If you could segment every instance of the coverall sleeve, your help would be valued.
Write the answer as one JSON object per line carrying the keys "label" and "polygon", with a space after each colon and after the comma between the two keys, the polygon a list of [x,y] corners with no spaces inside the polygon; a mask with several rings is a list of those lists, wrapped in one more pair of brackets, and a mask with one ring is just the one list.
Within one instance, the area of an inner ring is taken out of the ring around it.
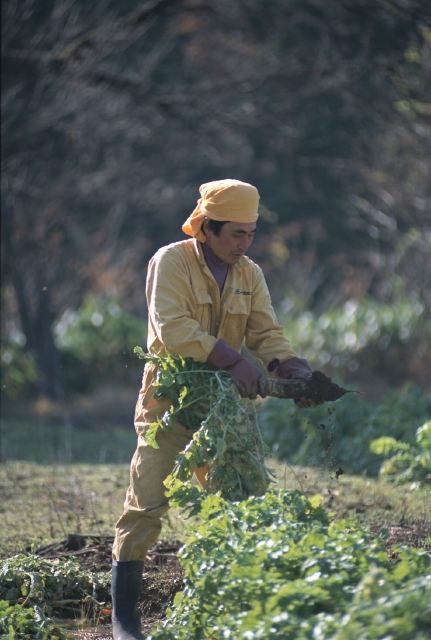
{"label": "coverall sleeve", "polygon": [[276,357],[282,362],[293,357],[297,356],[290,343],[284,336],[283,328],[279,324],[272,306],[269,291],[263,274],[260,268],[256,264],[256,282],[252,292],[251,307],[251,311],[246,328],[245,342],[248,349],[253,356],[261,360],[265,367]]}
{"label": "coverall sleeve", "polygon": [[202,329],[198,321],[192,316],[196,316],[196,305],[187,267],[182,258],[176,251],[168,250],[156,254],[150,262],[147,279],[147,297],[149,317],[151,327],[157,338],[171,354],[186,357],[190,357],[197,361],[205,362],[215,345],[217,339]]}

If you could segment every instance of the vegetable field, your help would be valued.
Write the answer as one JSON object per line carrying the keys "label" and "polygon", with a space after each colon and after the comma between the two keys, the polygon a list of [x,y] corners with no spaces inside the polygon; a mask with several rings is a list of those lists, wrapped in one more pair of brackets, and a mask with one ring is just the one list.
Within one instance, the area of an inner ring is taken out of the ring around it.
{"label": "vegetable field", "polygon": [[[182,358],[151,356],[149,360],[158,367],[158,396],[171,398],[171,410],[152,426],[149,440],[156,448],[158,429],[169,429],[175,419],[197,429],[166,483],[173,508],[165,523],[162,539],[151,552],[145,568],[141,604],[144,628],[149,640],[253,639],[258,638],[317,639],[377,638],[422,640],[431,637],[431,497],[429,489],[429,423],[411,424],[408,443],[392,436],[370,438],[370,454],[381,458],[381,477],[348,475],[326,444],[319,441],[322,431],[337,439],[332,417],[340,411],[346,399],[326,408],[325,429],[319,411],[304,411],[307,428],[298,430],[325,447],[319,467],[302,466],[269,456],[258,425],[255,403],[239,399],[228,376]],[[0,579],[0,632],[8,638],[108,638],[110,633],[110,549],[115,520],[119,514],[127,480],[127,466],[102,465],[98,468],[73,465],[51,468],[27,463],[7,463],[3,468],[2,486],[6,496],[5,524],[0,540],[3,558]],[[191,478],[194,467],[208,465],[208,486],[202,490]],[[427,399],[421,398],[415,416],[420,423],[428,408]],[[271,405],[260,408],[264,432]],[[291,403],[279,402],[287,413]],[[402,455],[402,465],[392,459]],[[401,472],[387,475],[387,468]]]}
{"label": "vegetable field", "polygon": [[431,593],[430,556],[424,551],[400,549],[395,562],[390,562],[384,548],[385,531],[376,539],[352,521],[341,521],[331,524],[318,496],[308,500],[298,492],[270,491],[264,497],[231,504],[216,496],[210,496],[202,501],[200,514],[204,522],[190,537],[180,554],[185,576],[185,589],[176,596],[167,622],[150,637],[159,639],[244,638],[338,638],[430,638]]}
{"label": "vegetable field", "polygon": [[[26,463],[10,462],[0,468],[0,481],[2,485],[3,507],[7,505],[7,512],[3,512],[0,540],[2,558],[11,558],[21,550],[28,558],[30,543],[36,548],[59,544],[50,555],[71,560],[83,570],[84,576],[89,572],[109,579],[110,563],[110,550],[115,518],[120,512],[128,476],[128,465],[60,465],[56,467]],[[403,485],[388,484],[376,479],[344,474],[337,479],[328,469],[286,465],[270,460],[278,476],[274,488],[283,492],[304,491],[309,498],[317,494],[322,496],[321,510],[325,509],[332,524],[348,520],[367,532],[370,541],[376,540],[391,564],[397,559],[397,544],[431,551],[431,494],[425,487],[410,491]],[[195,527],[201,521],[196,517],[189,521],[179,517],[179,511],[173,508],[163,524],[162,542],[154,548],[146,565],[141,603],[144,630],[149,633],[157,621],[163,620],[166,607],[172,606],[174,593],[182,586],[182,570],[175,555],[178,546],[188,538],[186,530],[187,522]],[[110,640],[110,592],[102,589],[95,593],[101,604],[97,612],[82,601],[68,610],[56,608],[53,616],[60,621],[62,632],[73,638]],[[81,530],[85,544],[78,553],[58,543],[66,540],[60,522],[67,533]],[[27,602],[27,616],[38,602],[29,598]],[[56,557],[49,561],[57,571],[62,565]],[[382,528],[388,531],[388,538],[379,535]],[[91,598],[93,590],[92,583],[86,594]],[[32,507],[38,505],[36,522]],[[14,492],[17,482],[21,491]]]}

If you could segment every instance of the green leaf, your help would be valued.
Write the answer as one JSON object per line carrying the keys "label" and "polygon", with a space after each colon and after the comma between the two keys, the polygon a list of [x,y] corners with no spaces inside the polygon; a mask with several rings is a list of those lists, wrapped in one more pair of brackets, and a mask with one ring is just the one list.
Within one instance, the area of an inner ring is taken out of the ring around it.
{"label": "green leaf", "polygon": [[133,354],[134,353],[141,359],[147,359],[147,355],[140,346],[135,346],[133,350]]}
{"label": "green leaf", "polygon": [[223,438],[219,438],[218,437],[217,442],[216,456],[221,456],[226,451],[227,447],[227,445],[224,439]]}
{"label": "green leaf", "polygon": [[399,442],[394,438],[390,437],[382,437],[371,441],[370,446],[370,450],[374,453],[380,455],[386,455],[397,452],[410,449],[410,447],[407,443]]}
{"label": "green leaf", "polygon": [[160,428],[160,424],[159,422],[155,422],[155,423],[150,424],[145,432],[145,440],[148,445],[156,449],[159,449],[160,447],[156,440],[157,432]]}

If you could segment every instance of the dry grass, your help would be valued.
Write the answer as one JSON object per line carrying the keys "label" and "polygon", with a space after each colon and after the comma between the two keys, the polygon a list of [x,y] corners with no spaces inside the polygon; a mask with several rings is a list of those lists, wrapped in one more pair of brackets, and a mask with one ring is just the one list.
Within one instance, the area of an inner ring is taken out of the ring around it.
{"label": "dry grass", "polygon": [[[0,466],[0,488],[2,496],[0,507],[2,525],[0,529],[0,557],[6,557],[21,552],[32,545],[36,546],[67,537],[67,534],[78,533],[104,535],[113,535],[116,521],[121,514],[124,499],[129,480],[129,465],[80,464],[64,465],[41,465],[25,462],[9,462]],[[184,535],[184,524],[174,511],[165,518],[163,537],[168,540]]]}
{"label": "dry grass", "polygon": [[[121,513],[123,501],[128,484],[129,465],[97,464],[45,465],[23,462],[8,462],[0,467],[1,506],[0,555],[6,557],[23,550],[31,545],[47,544],[55,540],[62,539],[71,533],[81,533],[103,535],[113,535],[116,521]],[[377,480],[354,476],[342,475],[336,480],[334,472],[316,468],[294,467],[270,461],[269,465],[275,467],[277,475],[277,486],[288,489],[299,489],[310,495],[318,493],[324,497],[325,505],[335,518],[345,518],[354,519],[369,527],[414,527],[431,528],[431,491],[427,489],[410,490],[410,486],[395,487]],[[163,539],[182,539],[186,523],[172,510],[164,522]]]}
{"label": "dry grass", "polygon": [[277,476],[277,485],[281,488],[302,490],[308,495],[321,494],[324,498],[326,508],[337,518],[349,518],[358,520],[365,525],[369,526],[378,523],[391,525],[416,524],[426,526],[431,526],[431,488],[412,488],[409,484],[398,486],[369,477],[348,475],[343,472],[337,477],[337,469],[331,469],[312,467],[297,467],[271,460],[267,463],[275,469]]}

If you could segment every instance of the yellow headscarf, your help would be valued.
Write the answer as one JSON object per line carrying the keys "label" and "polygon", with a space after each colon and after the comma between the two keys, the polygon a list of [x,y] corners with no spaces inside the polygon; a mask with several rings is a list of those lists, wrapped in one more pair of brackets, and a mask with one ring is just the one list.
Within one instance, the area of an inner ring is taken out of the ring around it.
{"label": "yellow headscarf", "polygon": [[227,179],[211,182],[201,185],[199,190],[202,197],[198,201],[196,208],[183,225],[182,230],[187,234],[192,236],[201,242],[205,242],[206,238],[201,230],[201,226],[205,216],[217,221],[222,221],[246,223],[255,222],[258,216],[259,193],[253,185],[236,180]]}

